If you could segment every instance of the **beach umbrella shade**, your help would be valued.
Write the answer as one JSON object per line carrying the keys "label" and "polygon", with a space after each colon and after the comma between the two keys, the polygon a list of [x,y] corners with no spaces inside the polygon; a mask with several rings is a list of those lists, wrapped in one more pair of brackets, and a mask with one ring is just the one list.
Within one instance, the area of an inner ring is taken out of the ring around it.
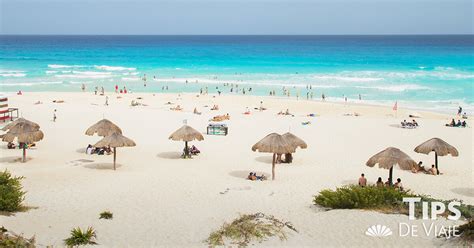
{"label": "beach umbrella shade", "polygon": [[34,127],[38,130],[40,129],[40,126],[36,123],[23,118],[19,118],[14,121],[9,123],[2,128],[1,130],[3,131],[7,131],[11,128],[19,123],[27,123]]}
{"label": "beach umbrella shade", "polygon": [[114,170],[116,170],[116,153],[117,155],[116,148],[119,147],[131,147],[136,146],[136,143],[132,140],[126,137],[119,133],[114,133],[110,135],[105,137],[94,145],[96,147],[106,147],[108,146],[113,148],[113,152]]}
{"label": "beach umbrella shade", "polygon": [[10,126],[7,133],[2,136],[2,141],[8,142],[12,142],[16,139],[23,146],[22,149],[23,151],[22,162],[26,162],[26,148],[28,144],[32,144],[43,139],[44,135],[42,131],[39,130],[39,125],[35,124],[36,123],[23,121],[21,122],[17,122],[15,126]]}
{"label": "beach umbrella shade", "polygon": [[439,176],[438,163],[438,156],[445,156],[449,154],[454,157],[457,157],[459,154],[456,148],[439,138],[433,138],[421,144],[414,149],[415,152],[420,153],[427,154],[427,155],[431,152],[435,152],[435,166],[437,170],[437,172]]}
{"label": "beach umbrella shade", "polygon": [[411,170],[412,167],[416,165],[416,162],[408,156],[408,155],[397,148],[390,147],[376,154],[369,159],[366,163],[367,166],[374,167],[377,163],[379,166],[379,168],[389,169],[389,184],[392,185],[393,179],[393,166],[397,165],[404,170]]}
{"label": "beach umbrella shade", "polygon": [[[295,150],[297,148],[306,149],[307,147],[307,145],[304,140],[289,132],[286,133],[281,136],[289,143],[294,146]],[[285,153],[285,161],[286,159],[288,163],[290,163],[292,159],[292,155],[291,153],[287,153],[286,155]],[[287,158],[289,157],[290,159]]]}
{"label": "beach umbrella shade", "polygon": [[122,134],[122,130],[116,125],[112,122],[106,119],[102,119],[90,127],[86,130],[85,134],[91,136],[97,133],[98,137],[99,136],[105,137],[113,134],[116,133]]}
{"label": "beach umbrella shade", "polygon": [[205,139],[204,138],[203,136],[200,132],[193,128],[187,125],[183,125],[183,126],[174,132],[169,136],[169,139],[176,141],[183,141],[185,142],[184,155],[185,158],[190,156],[189,155],[188,142],[195,140],[201,141]]}
{"label": "beach umbrella shade", "polygon": [[280,135],[276,133],[271,133],[252,146],[252,151],[255,151],[267,153],[273,153],[272,166],[272,180],[275,180],[275,163],[277,154],[284,154],[291,153],[295,152],[295,147],[284,138]]}

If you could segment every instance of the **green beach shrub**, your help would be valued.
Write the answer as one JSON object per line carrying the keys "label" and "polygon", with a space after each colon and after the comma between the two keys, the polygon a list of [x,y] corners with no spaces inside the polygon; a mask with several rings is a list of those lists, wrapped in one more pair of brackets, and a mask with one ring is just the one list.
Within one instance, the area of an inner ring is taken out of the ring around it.
{"label": "green beach shrub", "polygon": [[462,239],[466,241],[471,242],[471,245],[474,241],[474,219],[469,219],[471,220],[467,223],[459,227],[459,232]]}
{"label": "green beach shrub", "polygon": [[315,204],[328,208],[339,209],[374,209],[387,207],[392,208],[400,208],[403,204],[402,199],[405,197],[416,197],[407,191],[399,191],[392,187],[376,187],[374,186],[362,187],[355,185],[351,185],[338,188],[335,190],[322,190],[313,200]]}
{"label": "green beach shrub", "polygon": [[[401,191],[391,187],[379,187],[373,186],[361,187],[357,185],[350,185],[337,188],[334,190],[324,189],[317,195],[313,199],[314,204],[331,209],[363,209],[374,210],[387,213],[391,213],[408,214],[408,204],[403,202],[403,197],[420,197],[423,202],[443,202],[447,205],[450,201],[435,199],[425,195],[418,195],[414,194],[409,191]],[[459,200],[455,200],[461,202],[461,206],[457,207],[460,211],[462,216],[467,219],[474,217],[474,206],[465,204]],[[415,216],[421,216],[422,207],[418,202],[415,212]],[[447,217],[449,213],[447,210],[443,216]],[[430,208],[431,204],[428,205]]]}
{"label": "green beach shrub", "polygon": [[81,230],[82,229],[78,227],[71,230],[70,235],[72,235],[68,238],[64,240],[66,246],[70,247],[74,247],[82,245],[95,245],[97,244],[95,240],[97,236],[96,237],[96,232],[92,227],[88,227],[85,231]]}
{"label": "green beach shrub", "polygon": [[113,213],[109,211],[105,211],[101,213],[100,214],[99,220],[100,219],[112,219],[113,217]]}
{"label": "green beach shrub", "polygon": [[13,212],[19,211],[24,208],[22,204],[24,200],[24,196],[26,192],[22,190],[21,180],[25,177],[13,177],[10,172],[6,170],[0,173],[0,211]]}
{"label": "green beach shrub", "polygon": [[25,238],[21,235],[17,235],[13,233],[10,232],[2,226],[1,228],[0,226],[0,247],[4,247],[9,248],[7,247],[16,248],[35,248],[35,238],[33,237],[29,239]]}
{"label": "green beach shrub", "polygon": [[257,213],[255,214],[247,214],[243,215],[229,223],[224,223],[222,227],[219,230],[212,232],[206,242],[211,247],[224,246],[226,240],[230,240],[232,244],[236,244],[240,247],[244,247],[253,241],[261,242],[271,237],[275,236],[282,240],[287,240],[287,235],[284,229],[286,227],[296,232],[298,231],[288,222],[283,222],[277,219],[272,216],[268,216],[262,213]]}

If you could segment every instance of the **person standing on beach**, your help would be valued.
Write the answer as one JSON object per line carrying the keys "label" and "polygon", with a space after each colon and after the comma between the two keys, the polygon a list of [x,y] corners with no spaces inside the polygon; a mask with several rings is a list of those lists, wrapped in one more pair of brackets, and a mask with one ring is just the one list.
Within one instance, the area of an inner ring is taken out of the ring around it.
{"label": "person standing on beach", "polygon": [[105,106],[108,106],[108,99],[109,99],[107,95],[106,97]]}
{"label": "person standing on beach", "polygon": [[95,95],[97,95],[98,89],[97,85],[96,87],[95,85],[95,92],[94,90]]}
{"label": "person standing on beach", "polygon": [[85,92],[85,87],[86,89],[84,82],[81,86],[82,92]]}
{"label": "person standing on beach", "polygon": [[118,85],[116,83],[115,88],[115,93],[118,93]]}
{"label": "person standing on beach", "polygon": [[365,187],[367,184],[367,179],[365,177],[364,173],[362,173],[360,179],[359,177],[358,185],[362,187]]}
{"label": "person standing on beach", "polygon": [[53,122],[56,122],[57,116],[56,114],[57,110],[55,109],[54,108],[53,117]]}
{"label": "person standing on beach", "polygon": [[460,115],[462,114],[462,107],[460,106],[459,105],[458,112],[457,114]]}
{"label": "person standing on beach", "polygon": [[323,92],[321,96],[322,97],[322,101],[325,101],[325,94]]}
{"label": "person standing on beach", "polygon": [[362,100],[361,95],[360,93],[359,96],[359,100]]}

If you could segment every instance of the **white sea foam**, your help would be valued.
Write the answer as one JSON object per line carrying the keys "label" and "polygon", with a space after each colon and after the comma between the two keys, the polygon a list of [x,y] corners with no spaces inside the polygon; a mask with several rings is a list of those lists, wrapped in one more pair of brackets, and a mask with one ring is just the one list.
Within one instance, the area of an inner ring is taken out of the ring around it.
{"label": "white sea foam", "polygon": [[51,68],[55,69],[64,68],[76,68],[85,67],[82,65],[69,65],[53,64],[49,64],[48,67]]}
{"label": "white sea foam", "polygon": [[0,76],[3,77],[25,77],[26,75],[27,74],[23,72],[25,71],[12,71],[14,70],[6,71],[2,71],[4,70],[0,71]]}
{"label": "white sea foam", "polygon": [[411,90],[428,90],[431,88],[415,84],[401,84],[399,85],[389,85],[369,86],[354,86],[355,88],[366,89],[374,89],[382,91],[401,92]]}
{"label": "white sea foam", "polygon": [[59,72],[57,71],[52,71],[48,70],[44,73],[49,74],[55,74]]}
{"label": "white sea foam", "polygon": [[132,77],[134,78],[126,77],[122,77],[121,79],[125,81],[139,81],[142,79],[139,77]]}
{"label": "white sea foam", "polygon": [[135,68],[128,67],[114,66],[101,65],[99,66],[95,65],[94,67],[97,69],[101,70],[112,71],[134,71],[137,69]]}
{"label": "white sea foam", "polygon": [[55,75],[55,77],[60,78],[73,78],[84,79],[88,78],[95,79],[101,79],[113,77],[112,73],[110,72],[105,72],[85,71],[72,71],[72,74],[67,74]]}
{"label": "white sea foam", "polygon": [[345,81],[352,82],[370,82],[383,80],[383,78],[377,77],[364,77],[346,76],[326,75],[317,75],[313,76],[314,79],[325,80]]}
{"label": "white sea foam", "polygon": [[48,85],[61,84],[64,82],[58,81],[47,81],[43,82],[32,82],[14,83],[1,83],[2,86],[31,86]]}

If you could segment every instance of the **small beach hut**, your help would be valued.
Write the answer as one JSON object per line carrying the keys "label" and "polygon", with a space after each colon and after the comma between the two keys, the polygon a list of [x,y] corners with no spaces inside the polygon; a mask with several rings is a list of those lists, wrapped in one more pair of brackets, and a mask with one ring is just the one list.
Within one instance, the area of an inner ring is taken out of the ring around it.
{"label": "small beach hut", "polygon": [[17,122],[13,125],[9,125],[15,123],[13,122],[6,126],[7,133],[2,136],[2,141],[8,142],[12,142],[16,139],[20,144],[23,151],[22,162],[26,162],[26,150],[27,146],[43,139],[44,135],[42,131],[39,130],[39,125],[33,122],[24,119]]}
{"label": "small beach hut", "polygon": [[136,146],[136,143],[132,140],[126,137],[119,133],[114,133],[110,135],[105,137],[94,145],[96,147],[106,147],[108,146],[113,148],[113,161],[114,170],[116,170],[116,153],[117,155],[116,148],[119,147],[131,147]]}
{"label": "small beach hut", "polygon": [[102,119],[90,127],[86,130],[85,134],[91,136],[95,134],[99,136],[105,137],[113,134],[116,133],[122,134],[122,131],[117,125],[110,121],[106,119]]}
{"label": "small beach hut", "polygon": [[[301,149],[305,149],[307,148],[307,144],[300,138],[293,134],[289,132],[286,133],[281,136],[289,143],[293,146],[295,150],[299,147]],[[285,159],[287,163],[291,163],[292,159],[292,155],[291,153],[287,153],[286,155],[285,153]]]}
{"label": "small beach hut", "polygon": [[255,151],[267,153],[273,153],[272,166],[272,180],[275,180],[275,166],[276,158],[277,154],[284,154],[291,153],[295,152],[295,147],[284,138],[280,135],[276,133],[271,133],[252,146],[252,151]]}
{"label": "small beach hut", "polygon": [[201,141],[205,139],[204,138],[202,134],[195,129],[187,125],[183,125],[183,126],[174,132],[169,136],[169,139],[176,141],[184,141],[185,143],[184,154],[184,158],[190,157],[188,145],[188,142],[195,140]]}
{"label": "small beach hut", "polygon": [[392,185],[393,181],[393,166],[397,165],[404,170],[411,170],[412,167],[416,165],[416,162],[408,156],[408,155],[397,148],[390,147],[376,154],[369,159],[366,163],[367,166],[374,167],[377,163],[379,166],[379,168],[389,169],[389,184]]}
{"label": "small beach hut", "polygon": [[456,148],[452,146],[443,140],[439,138],[433,138],[431,139],[426,141],[415,148],[414,151],[418,153],[422,153],[427,155],[431,152],[435,152],[435,166],[437,170],[438,175],[439,175],[438,164],[438,156],[445,156],[449,154],[454,157],[457,157],[459,154]]}

